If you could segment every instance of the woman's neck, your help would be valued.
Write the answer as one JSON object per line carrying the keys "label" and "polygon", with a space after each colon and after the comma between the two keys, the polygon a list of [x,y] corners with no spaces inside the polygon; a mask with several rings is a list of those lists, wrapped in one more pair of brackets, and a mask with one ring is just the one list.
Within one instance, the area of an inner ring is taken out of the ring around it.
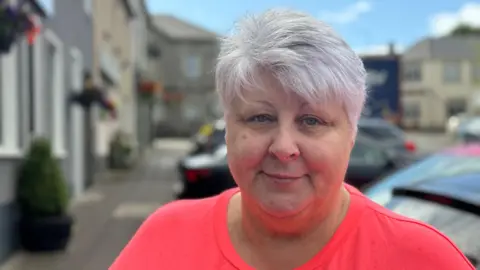
{"label": "woman's neck", "polygon": [[249,211],[242,201],[240,194],[232,198],[229,209],[229,227],[232,240],[237,247],[241,246],[259,254],[258,256],[277,258],[284,255],[292,259],[292,252],[297,253],[296,257],[301,261],[307,261],[322,249],[329,241],[345,216],[347,212],[350,200],[350,195],[343,186],[341,190],[337,195],[332,197],[330,201],[331,205],[321,207],[330,209],[329,211],[307,212],[303,213],[291,218],[276,218],[263,213],[256,212],[252,213]]}

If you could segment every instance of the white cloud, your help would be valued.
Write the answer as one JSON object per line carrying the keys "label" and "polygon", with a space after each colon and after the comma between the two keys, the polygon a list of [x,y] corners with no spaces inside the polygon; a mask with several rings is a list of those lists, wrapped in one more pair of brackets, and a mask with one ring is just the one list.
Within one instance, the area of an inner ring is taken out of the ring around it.
{"label": "white cloud", "polygon": [[436,14],[431,18],[430,23],[430,29],[433,35],[437,36],[441,36],[447,34],[457,26],[460,24],[466,24],[471,25],[476,27],[480,27],[480,3],[469,2],[463,5],[460,9],[455,12],[444,12]]}
{"label": "white cloud", "polygon": [[372,7],[371,3],[367,1],[362,0],[354,3],[345,7],[344,9],[336,11],[327,11],[319,13],[319,17],[323,20],[330,23],[343,24],[347,24],[355,21],[362,15],[371,11]]}
{"label": "white cloud", "polygon": [[[383,45],[373,45],[364,47],[354,48],[355,52],[356,52],[360,55],[364,56],[373,55],[387,55],[389,52],[389,47],[388,43]],[[403,45],[395,44],[395,52],[398,53],[402,53],[405,47]]]}

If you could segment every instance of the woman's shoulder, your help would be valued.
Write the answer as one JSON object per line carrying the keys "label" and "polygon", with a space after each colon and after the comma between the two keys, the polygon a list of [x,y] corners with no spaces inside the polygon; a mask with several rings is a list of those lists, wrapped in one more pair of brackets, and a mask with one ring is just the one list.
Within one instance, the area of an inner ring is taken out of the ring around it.
{"label": "woman's shoulder", "polygon": [[413,267],[412,269],[421,265],[438,265],[438,269],[470,269],[468,260],[450,239],[440,231],[426,223],[410,218],[398,214],[372,202],[366,199],[370,214],[368,218],[361,220],[367,220],[365,223],[375,236],[383,239],[388,242],[389,252],[395,258],[404,266],[407,264]]}

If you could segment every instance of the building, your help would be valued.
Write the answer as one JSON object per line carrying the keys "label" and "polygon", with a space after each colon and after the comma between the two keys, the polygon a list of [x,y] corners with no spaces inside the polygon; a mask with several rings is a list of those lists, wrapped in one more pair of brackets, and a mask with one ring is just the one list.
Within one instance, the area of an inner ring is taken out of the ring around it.
{"label": "building", "polygon": [[154,28],[151,34],[152,43],[157,44],[161,51],[161,65],[158,69],[158,77],[162,79],[163,90],[162,119],[161,124],[167,132],[176,133],[171,135],[187,135],[197,130],[201,124],[218,116],[215,106],[216,102],[214,70],[215,61],[218,55],[218,49],[217,34],[211,32],[189,23],[168,15],[153,15],[152,19]]}
{"label": "building", "polygon": [[402,76],[402,91],[403,125],[407,127],[427,129],[443,129],[449,117],[459,113],[471,111],[473,98],[480,90],[480,37],[476,36],[457,37],[451,36],[436,38],[429,38],[419,41],[404,52],[402,62],[403,69]]}
{"label": "building", "polygon": [[95,156],[96,170],[99,171],[106,167],[106,159],[109,153],[109,145],[113,136],[117,131],[121,131],[127,134],[134,139],[136,135],[136,104],[134,84],[135,67],[133,63],[134,53],[132,38],[132,20],[134,17],[133,9],[128,0],[103,0],[101,1],[93,1],[93,67],[93,77],[96,84],[105,90],[114,102],[118,112],[118,118],[112,118],[107,114],[100,112],[94,113],[95,123]]}
{"label": "building", "polygon": [[78,196],[84,189],[84,154],[83,136],[84,128],[81,110],[72,110],[66,101],[70,91],[78,91],[82,86],[83,71],[90,69],[92,56],[92,39],[91,14],[89,1],[68,0],[56,1],[31,1],[26,2],[25,9],[33,14],[41,31],[32,45],[28,44],[26,38],[22,37],[7,55],[2,55],[1,64],[0,106],[1,110],[0,127],[1,132],[0,141],[0,261],[4,260],[17,246],[16,232],[15,189],[17,168],[32,138],[43,135],[51,140],[54,155],[59,159],[73,196]]}
{"label": "building", "polygon": [[136,113],[133,117],[137,117],[137,125],[136,140],[140,148],[143,149],[150,144],[152,132],[151,131],[151,104],[139,97],[138,88],[140,84],[146,81],[154,81],[159,79],[151,75],[155,73],[155,69],[152,70],[150,66],[150,61],[158,62],[159,58],[159,55],[152,55],[148,49],[148,40],[149,30],[151,27],[151,20],[144,0],[131,0],[132,7],[134,11],[135,15],[132,22],[132,36],[134,51],[135,78],[134,82],[136,102]]}

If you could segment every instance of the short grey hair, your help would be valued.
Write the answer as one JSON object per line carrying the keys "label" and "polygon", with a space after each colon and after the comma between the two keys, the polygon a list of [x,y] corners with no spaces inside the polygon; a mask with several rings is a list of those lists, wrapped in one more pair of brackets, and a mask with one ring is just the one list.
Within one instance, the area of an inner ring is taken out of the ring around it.
{"label": "short grey hair", "polygon": [[250,15],[237,22],[231,34],[221,39],[219,56],[216,67],[216,87],[225,111],[228,112],[230,105],[235,97],[242,97],[243,90],[250,89],[262,89],[261,80],[257,75],[260,70],[266,70],[272,74],[284,88],[311,102],[316,103],[333,101],[340,102],[345,109],[350,122],[355,130],[366,99],[366,73],[362,60],[330,26],[311,16],[301,12],[285,9],[272,9],[258,15]]}

